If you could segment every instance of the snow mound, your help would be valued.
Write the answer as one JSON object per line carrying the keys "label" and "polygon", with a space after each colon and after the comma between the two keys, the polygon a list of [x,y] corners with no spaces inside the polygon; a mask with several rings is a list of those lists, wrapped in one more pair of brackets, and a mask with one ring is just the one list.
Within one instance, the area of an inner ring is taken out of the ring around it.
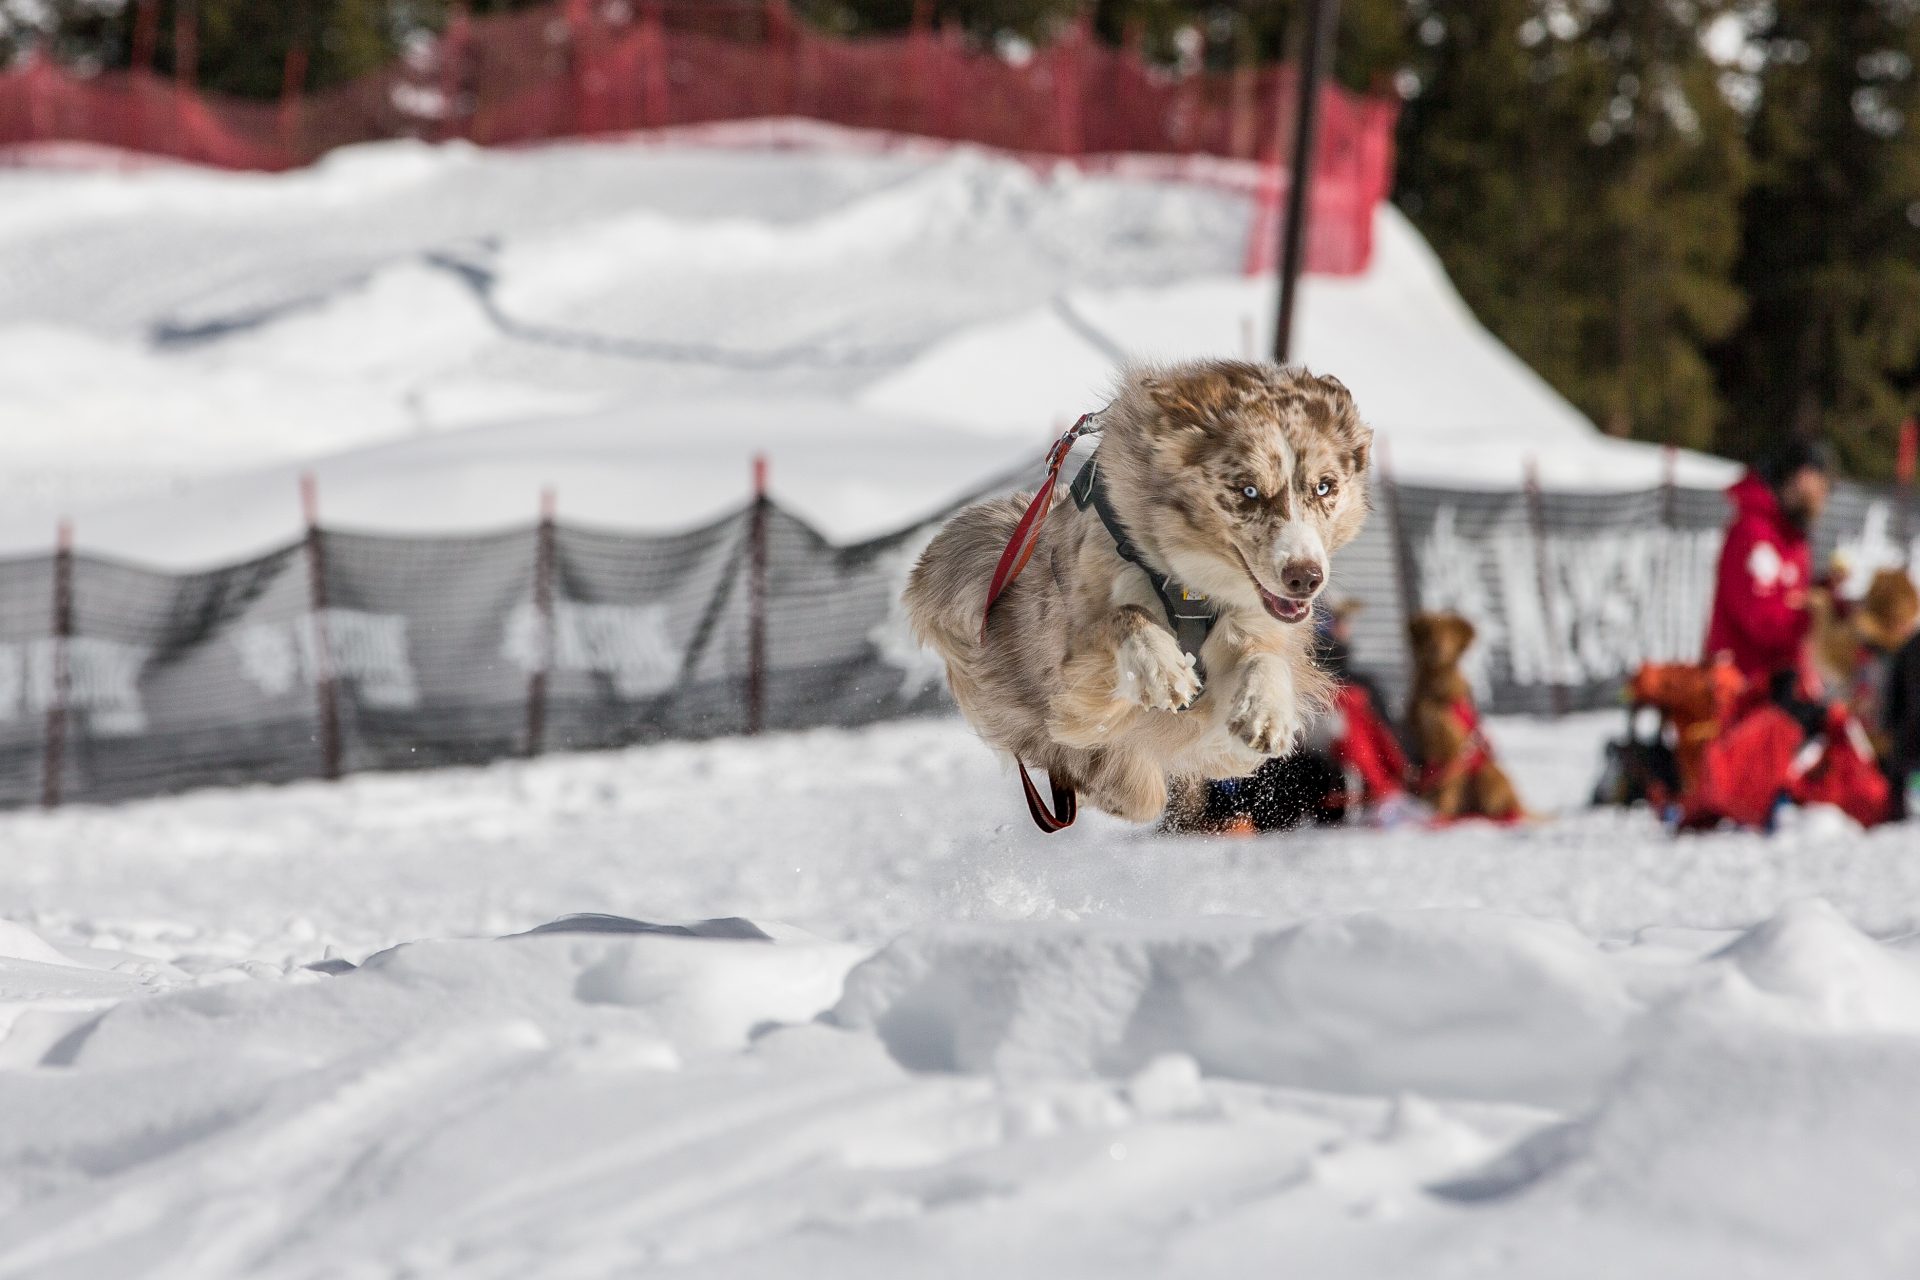
{"label": "snow mound", "polygon": [[1543,1129],[1480,1168],[1434,1184],[1440,1198],[1474,1206],[1471,1219],[1454,1219],[1430,1244],[1431,1275],[1483,1256],[1487,1238],[1502,1241],[1501,1276],[1599,1277],[1619,1275],[1622,1254],[1636,1256],[1635,1274],[1790,1277],[1811,1274],[1886,1276],[1911,1274],[1920,1261],[1920,1227],[1909,1210],[1917,1187],[1912,1152],[1920,1147],[1920,1111],[1911,1105],[1912,1082],[1920,1070],[1920,1042],[1908,1037],[1815,1038],[1759,1028],[1700,1025],[1650,1044],[1583,1120]]}
{"label": "snow mound", "polygon": [[55,965],[68,965],[73,963],[64,954],[47,942],[36,932],[18,923],[0,919],[0,965],[13,960]]}
{"label": "snow mound", "polygon": [[1814,900],[1792,904],[1722,949],[1717,956],[1735,967],[1753,987],[1818,1025],[1836,1030],[1920,1034],[1920,957],[1875,942],[1857,931],[1827,902]]}
{"label": "snow mound", "polygon": [[809,1019],[834,1001],[846,973],[864,952],[832,943],[768,945],[765,941],[678,937],[664,934],[540,933],[505,939],[418,942],[377,953],[352,972],[287,988],[258,983],[223,983],[119,1008],[102,1017],[66,1055],[78,1066],[128,1069],[217,1051],[222,1042],[270,1044],[276,1057],[311,1064],[405,1040],[430,1029],[505,1019],[534,1028],[544,1041],[559,1043],[606,1038],[645,1044],[657,1065],[676,1066],[683,1055],[740,1049],[760,1027]]}
{"label": "snow mound", "polygon": [[912,1068],[1026,1076],[1133,1073],[1164,1053],[1188,1054],[1205,1072],[1267,1083],[1363,1093],[1418,1093],[1570,1106],[1617,1066],[1621,1031],[1637,1009],[1615,972],[1591,943],[1567,926],[1518,917],[1442,912],[1365,914],[1296,925],[1204,922],[1170,927],[1087,926],[1038,932],[1002,926],[929,931],[898,940],[855,971],[831,1017],[838,1025],[875,1031],[902,1063]]}

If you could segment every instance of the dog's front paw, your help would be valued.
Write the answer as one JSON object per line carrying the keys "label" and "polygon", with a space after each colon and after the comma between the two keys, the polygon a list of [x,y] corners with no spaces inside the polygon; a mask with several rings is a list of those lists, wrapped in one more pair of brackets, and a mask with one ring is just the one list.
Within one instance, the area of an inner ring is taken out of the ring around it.
{"label": "dog's front paw", "polygon": [[1147,628],[1136,631],[1123,642],[1117,654],[1117,696],[1149,709],[1178,710],[1185,708],[1200,694],[1202,685],[1192,656],[1185,653],[1169,633],[1159,628]]}
{"label": "dog's front paw", "polygon": [[1236,700],[1228,720],[1228,729],[1254,751],[1267,756],[1283,755],[1292,750],[1305,726],[1297,700],[1293,697],[1290,682],[1274,680],[1250,680]]}

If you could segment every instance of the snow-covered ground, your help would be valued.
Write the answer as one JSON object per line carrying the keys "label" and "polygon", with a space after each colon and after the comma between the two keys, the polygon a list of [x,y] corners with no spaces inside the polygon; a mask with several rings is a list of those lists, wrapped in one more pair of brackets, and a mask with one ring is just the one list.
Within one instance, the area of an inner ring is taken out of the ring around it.
{"label": "snow-covered ground", "polygon": [[[1920,1259],[1914,1085],[1920,1066],[1920,870],[1908,830],[1670,839],[1643,817],[1577,812],[1611,716],[1495,723],[1498,745],[1536,809],[1573,811],[1520,830],[1340,831],[1238,839],[1163,838],[1093,816],[1055,838],[1028,829],[1010,776],[955,722],[932,721],[183,797],[0,818],[0,1116],[0,1276],[121,1276],[1246,1276],[1910,1275]],[[510,937],[573,911],[675,923],[740,916],[731,938],[568,932]]]}

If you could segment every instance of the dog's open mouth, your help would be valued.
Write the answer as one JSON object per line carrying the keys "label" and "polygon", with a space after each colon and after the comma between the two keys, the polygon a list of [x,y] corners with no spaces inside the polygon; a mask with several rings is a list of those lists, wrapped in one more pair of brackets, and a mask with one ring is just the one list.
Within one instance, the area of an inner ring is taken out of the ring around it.
{"label": "dog's open mouth", "polygon": [[1297,623],[1308,617],[1312,609],[1312,601],[1283,597],[1268,590],[1253,572],[1244,555],[1235,550],[1241,557],[1243,567],[1259,595],[1263,606],[1270,616],[1284,623]]}
{"label": "dog's open mouth", "polygon": [[1288,623],[1297,623],[1306,618],[1311,611],[1312,605],[1310,601],[1280,597],[1267,590],[1256,581],[1255,585],[1259,593],[1264,607],[1269,614],[1278,620]]}

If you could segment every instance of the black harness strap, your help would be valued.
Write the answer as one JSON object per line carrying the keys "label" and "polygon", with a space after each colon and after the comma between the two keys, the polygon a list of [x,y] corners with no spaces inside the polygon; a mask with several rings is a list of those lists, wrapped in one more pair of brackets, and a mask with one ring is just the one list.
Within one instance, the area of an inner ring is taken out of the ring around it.
{"label": "black harness strap", "polygon": [[1206,596],[1192,594],[1166,574],[1158,571],[1143,558],[1114,510],[1098,473],[1097,454],[1086,462],[1071,484],[1070,492],[1077,507],[1083,511],[1091,506],[1116,544],[1116,552],[1123,559],[1141,568],[1148,578],[1163,606],[1169,626],[1182,650],[1193,658],[1197,675],[1204,686],[1206,675],[1200,652],[1218,619],[1218,611],[1211,607]]}

